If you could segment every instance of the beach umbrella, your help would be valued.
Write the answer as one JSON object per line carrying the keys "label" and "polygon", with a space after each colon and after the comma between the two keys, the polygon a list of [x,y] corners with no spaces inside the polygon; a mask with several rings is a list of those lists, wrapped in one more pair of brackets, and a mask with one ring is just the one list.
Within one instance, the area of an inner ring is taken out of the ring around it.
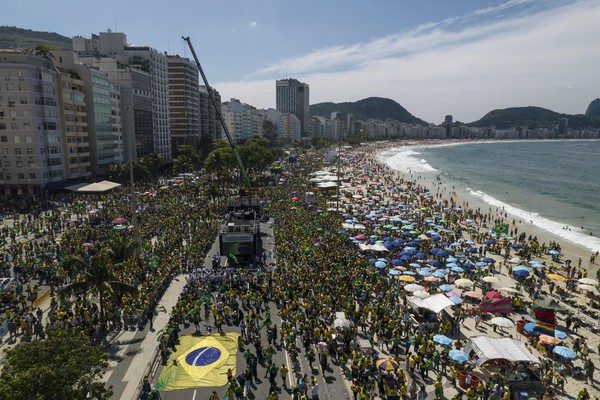
{"label": "beach umbrella", "polygon": [[404,290],[408,292],[413,292],[420,291],[424,290],[424,287],[422,285],[414,284],[409,284],[405,286],[404,285]]}
{"label": "beach umbrella", "polygon": [[558,255],[561,253],[557,250],[553,250],[555,249],[548,251],[548,254],[553,255]]}
{"label": "beach umbrella", "polygon": [[556,337],[543,334],[539,336],[539,340],[540,340],[545,343],[552,345],[556,345],[562,342],[562,340]]}
{"label": "beach umbrella", "polygon": [[93,247],[93,244],[89,242],[85,242],[87,243],[83,243],[82,246],[85,247]]}
{"label": "beach umbrella", "polygon": [[428,276],[424,278],[424,281],[431,282],[436,282],[440,279],[433,276]]}
{"label": "beach umbrella", "polygon": [[436,268],[440,268],[442,265],[439,261],[435,260],[431,260],[427,261],[427,264]]}
{"label": "beach umbrella", "polygon": [[577,358],[577,357],[576,353],[572,350],[564,346],[555,346],[553,349],[553,353],[554,353],[564,358],[569,360],[573,360]]}
{"label": "beach umbrella", "polygon": [[445,346],[450,345],[453,341],[454,340],[450,338],[445,335],[441,334],[435,334],[433,337],[433,341],[443,346]]}
{"label": "beach umbrella", "polygon": [[388,264],[382,261],[376,261],[374,265],[376,268],[381,269],[386,268],[387,265]]}
{"label": "beach umbrella", "polygon": [[452,291],[453,287],[452,285],[446,284],[442,284],[444,285],[440,285],[439,288],[441,290],[444,292],[448,292]]}
{"label": "beach umbrella", "polygon": [[119,218],[115,218],[112,222],[114,224],[126,224],[127,222],[128,221],[124,218],[120,217]]}
{"label": "beach umbrella", "polygon": [[530,263],[530,266],[533,268],[537,269],[541,269],[546,267],[547,266],[541,263],[536,261],[537,262]]}
{"label": "beach umbrella", "polygon": [[486,258],[483,258],[482,262],[487,263],[495,263],[496,261],[495,259],[488,257],[484,257]]}
{"label": "beach umbrella", "polygon": [[366,235],[362,234],[359,234],[354,237],[354,238],[358,240],[366,240],[368,239]]}
{"label": "beach umbrella", "polygon": [[502,299],[503,297],[499,292],[495,291],[487,291],[485,295],[486,298],[491,300],[498,299]]}
{"label": "beach umbrella", "polygon": [[484,240],[484,244],[489,245],[494,244],[495,242],[495,240],[490,238],[488,239],[486,239]]}
{"label": "beach umbrella", "polygon": [[513,270],[513,275],[517,276],[518,277],[526,277],[530,275],[530,272],[526,270]]}
{"label": "beach umbrella", "polygon": [[447,265],[449,263],[454,263],[458,261],[457,258],[451,257],[447,257],[445,261]]}
{"label": "beach umbrella", "polygon": [[377,360],[376,364],[379,369],[385,371],[394,371],[398,369],[399,368],[399,364],[393,360],[388,358],[383,358],[385,359],[381,359]]}
{"label": "beach umbrella", "polygon": [[569,279],[565,277],[557,274],[547,274],[546,277],[552,280],[558,281],[561,282],[567,282],[568,280]]}
{"label": "beach umbrella", "polygon": [[433,272],[432,276],[436,278],[444,278],[446,276],[447,272],[444,270],[437,270]]}
{"label": "beach umbrella", "polygon": [[503,291],[507,293],[516,294],[520,294],[520,292],[514,288],[504,287],[505,288],[500,288],[499,291]]}
{"label": "beach umbrella", "polygon": [[449,252],[443,249],[439,250],[436,254],[436,256],[441,258],[446,257],[447,257],[449,253],[447,253]]}
{"label": "beach umbrella", "polygon": [[523,245],[519,243],[513,243],[511,246],[512,248],[517,249],[522,249],[523,247]]}
{"label": "beach umbrella", "polygon": [[[536,322],[529,322],[523,326],[523,328],[526,332],[531,333],[536,333],[535,330]],[[565,339],[568,335],[564,332],[559,330],[555,330],[554,333],[554,337],[558,338],[559,339]]]}
{"label": "beach umbrella", "polygon": [[599,283],[599,281],[595,279],[587,278],[582,278],[578,280],[578,284],[579,283],[587,285],[598,285]]}
{"label": "beach umbrella", "polygon": [[388,274],[392,276],[397,276],[402,274],[402,272],[398,270],[394,269],[388,271]]}
{"label": "beach umbrella", "polygon": [[414,256],[416,259],[423,260],[427,259],[427,255],[424,253],[420,252],[414,255]]}
{"label": "beach umbrella", "polygon": [[464,293],[464,296],[470,297],[476,299],[481,299],[484,297],[483,294],[475,291],[468,291]]}
{"label": "beach umbrella", "polygon": [[463,303],[463,301],[460,297],[456,296],[452,296],[454,297],[449,297],[450,301],[452,301],[455,305],[459,305]]}
{"label": "beach umbrella", "polygon": [[495,284],[500,282],[499,279],[493,276],[486,276],[482,278],[483,281],[489,283]]}
{"label": "beach umbrella", "polygon": [[454,282],[454,284],[458,287],[464,287],[462,288],[468,287],[472,287],[473,285],[473,281],[466,279],[462,278],[464,279],[459,279]]}
{"label": "beach umbrella", "polygon": [[461,350],[451,350],[449,353],[449,357],[453,360],[458,363],[462,363],[468,361],[469,357],[467,353]]}
{"label": "beach umbrella", "polygon": [[337,328],[350,328],[352,324],[348,319],[344,318],[336,318],[333,323],[334,327]]}
{"label": "beach umbrella", "polygon": [[503,317],[495,317],[490,320],[490,324],[498,326],[504,328],[510,328],[515,326],[514,322],[507,318]]}
{"label": "beach umbrella", "polygon": [[512,263],[515,264],[519,264],[521,261],[522,260],[518,257],[514,257],[509,260],[511,264]]}
{"label": "beach umbrella", "polygon": [[466,249],[468,252],[473,253],[478,253],[478,249],[474,247],[470,247]]}
{"label": "beach umbrella", "polygon": [[578,289],[584,291],[592,292],[596,291],[596,287],[589,285],[581,284],[577,286]]}
{"label": "beach umbrella", "polygon": [[451,263],[446,263],[445,267],[448,268],[453,268],[458,266],[459,265],[454,262],[449,262]]}
{"label": "beach umbrella", "polygon": [[403,275],[406,275],[411,276],[411,277],[416,275],[416,273],[412,271],[403,271]]}
{"label": "beach umbrella", "polygon": [[428,292],[427,292],[423,290],[420,290],[413,293],[413,296],[417,297],[421,299],[425,299],[431,296],[430,295]]}
{"label": "beach umbrella", "polygon": [[471,270],[476,268],[476,266],[474,264],[467,262],[463,263],[462,266],[464,268],[471,269]]}
{"label": "beach umbrella", "polygon": [[114,230],[122,230],[127,228],[127,226],[122,224],[118,224],[113,227]]}
{"label": "beach umbrella", "polygon": [[417,274],[423,277],[429,277],[431,274],[431,270],[427,269],[420,269]]}

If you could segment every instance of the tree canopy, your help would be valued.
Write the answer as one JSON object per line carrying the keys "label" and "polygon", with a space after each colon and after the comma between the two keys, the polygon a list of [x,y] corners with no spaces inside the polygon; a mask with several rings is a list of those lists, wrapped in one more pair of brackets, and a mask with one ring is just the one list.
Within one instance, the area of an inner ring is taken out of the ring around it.
{"label": "tree canopy", "polygon": [[100,346],[90,344],[89,336],[78,330],[49,329],[47,333],[47,338],[29,343],[22,343],[6,351],[6,357],[0,377],[0,398],[16,400],[47,400],[86,399],[91,387],[93,393],[93,398],[99,400],[109,399],[112,394],[112,388],[108,388],[100,379],[108,366],[107,355]]}

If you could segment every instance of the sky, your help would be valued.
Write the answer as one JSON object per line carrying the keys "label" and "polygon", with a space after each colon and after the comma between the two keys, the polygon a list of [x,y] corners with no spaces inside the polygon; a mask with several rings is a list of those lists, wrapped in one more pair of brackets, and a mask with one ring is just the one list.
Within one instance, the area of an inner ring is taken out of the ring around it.
{"label": "sky", "polygon": [[150,46],[160,51],[191,58],[191,53],[180,36],[189,36],[211,86],[220,91],[223,101],[235,98],[259,108],[275,108],[275,80],[292,77],[310,85],[310,103],[355,101],[371,96],[392,98],[415,116],[436,124],[442,122],[446,114],[453,114],[455,121],[472,122],[494,109],[532,105],[570,114],[582,114],[592,100],[600,96],[600,0],[227,0],[174,0],[169,2],[154,0],[78,0],[25,0],[4,3],[0,24],[35,30],[54,32],[67,36],[89,36],[109,30],[126,33],[129,44]]}

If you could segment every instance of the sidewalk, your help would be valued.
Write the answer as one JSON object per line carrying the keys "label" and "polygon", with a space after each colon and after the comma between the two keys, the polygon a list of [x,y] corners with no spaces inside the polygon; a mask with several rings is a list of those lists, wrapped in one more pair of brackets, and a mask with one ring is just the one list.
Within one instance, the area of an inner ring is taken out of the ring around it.
{"label": "sidewalk", "polygon": [[158,304],[157,310],[167,310],[158,312],[153,321],[153,331],[147,328],[142,331],[122,331],[112,340],[109,352],[111,356],[109,368],[104,377],[104,381],[113,386],[114,394],[112,399],[133,399],[140,386],[141,381],[148,372],[154,359],[158,348],[160,335],[155,334],[167,325],[172,309],[176,304],[180,294],[186,282],[186,274],[180,274],[174,278]]}

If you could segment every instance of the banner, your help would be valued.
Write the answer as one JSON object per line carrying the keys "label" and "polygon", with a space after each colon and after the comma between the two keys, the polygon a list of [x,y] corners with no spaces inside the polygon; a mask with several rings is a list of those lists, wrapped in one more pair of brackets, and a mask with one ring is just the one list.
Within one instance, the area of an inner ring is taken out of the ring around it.
{"label": "banner", "polygon": [[494,228],[494,232],[497,234],[508,234],[509,232],[509,225],[507,224],[496,224]]}
{"label": "banner", "polygon": [[534,315],[533,315],[539,322],[548,324],[552,324],[552,325],[556,323],[555,310],[539,309],[540,308],[532,310]]}
{"label": "banner", "polygon": [[512,313],[512,298],[502,298],[504,299],[486,301],[482,301],[479,306],[481,312],[490,313],[505,313],[507,314]]}
{"label": "banner", "polygon": [[533,332],[535,333],[544,334],[550,336],[554,336],[555,334],[555,327],[553,324],[549,324],[538,322],[534,327]]}
{"label": "banner", "polygon": [[236,354],[238,350],[238,341],[239,333],[227,333],[224,335],[216,334],[208,336],[194,336],[188,335],[182,336],[175,352],[171,354],[167,363],[160,375],[156,385],[158,391],[169,391],[202,387],[213,387],[227,385],[227,370],[231,369],[234,377],[236,374]]}

